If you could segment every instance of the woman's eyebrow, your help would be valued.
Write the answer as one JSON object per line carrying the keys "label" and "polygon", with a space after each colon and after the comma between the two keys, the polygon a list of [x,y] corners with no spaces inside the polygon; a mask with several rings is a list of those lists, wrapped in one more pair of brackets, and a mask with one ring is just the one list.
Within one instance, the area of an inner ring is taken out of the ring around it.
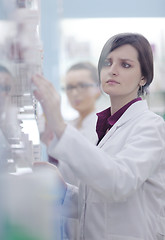
{"label": "woman's eyebrow", "polygon": [[123,61],[136,62],[135,60],[127,58],[121,58],[119,59]]}
{"label": "woman's eyebrow", "polygon": [[[119,58],[119,60],[124,61],[136,62],[135,61],[135,60],[127,58],[122,57],[124,58]],[[105,58],[105,60],[110,60],[114,58],[112,57],[109,57]]]}

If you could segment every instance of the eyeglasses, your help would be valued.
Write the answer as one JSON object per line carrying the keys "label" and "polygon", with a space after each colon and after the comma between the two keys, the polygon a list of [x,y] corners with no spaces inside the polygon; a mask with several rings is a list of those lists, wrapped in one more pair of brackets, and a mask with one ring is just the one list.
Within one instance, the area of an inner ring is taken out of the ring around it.
{"label": "eyeglasses", "polygon": [[80,94],[80,92],[84,92],[87,88],[92,87],[96,87],[96,84],[94,83],[79,83],[76,85],[68,85],[64,88],[68,94],[69,93],[71,93],[75,88]]}

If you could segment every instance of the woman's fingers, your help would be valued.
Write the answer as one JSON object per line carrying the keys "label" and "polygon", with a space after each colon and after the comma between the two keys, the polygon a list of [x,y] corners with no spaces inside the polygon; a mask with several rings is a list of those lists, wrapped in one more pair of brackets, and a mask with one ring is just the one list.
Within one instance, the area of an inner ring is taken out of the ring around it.
{"label": "woman's fingers", "polygon": [[38,100],[39,100],[41,104],[48,102],[52,95],[53,97],[58,95],[53,86],[53,85],[42,76],[40,75],[36,75],[32,77],[32,81],[36,87],[35,91],[34,89],[34,94]]}
{"label": "woman's fingers", "polygon": [[38,75],[33,76],[32,81],[36,87],[35,91],[34,89],[34,94],[37,99],[40,103],[42,107],[49,127],[52,132],[55,133],[58,138],[62,135],[66,126],[66,125],[61,114],[60,97],[59,95],[52,84],[44,78],[44,77],[37,74]]}

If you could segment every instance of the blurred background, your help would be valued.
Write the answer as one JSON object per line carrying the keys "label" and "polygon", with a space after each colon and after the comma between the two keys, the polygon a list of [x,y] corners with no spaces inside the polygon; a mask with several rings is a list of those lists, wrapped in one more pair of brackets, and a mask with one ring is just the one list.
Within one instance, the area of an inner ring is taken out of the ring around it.
{"label": "blurred background", "polygon": [[[44,121],[39,123],[40,116],[44,117],[40,106],[33,95],[33,87],[31,83],[31,78],[35,73],[44,74],[47,79],[51,81],[61,95],[62,103],[62,114],[66,120],[74,119],[78,113],[70,107],[63,88],[66,71],[73,64],[82,61],[88,61],[97,66],[100,53],[104,44],[112,35],[123,32],[137,32],[143,34],[150,42],[153,50],[155,71],[154,80],[150,88],[150,93],[146,98],[152,110],[165,118],[165,21],[165,0],[120,0],[116,1],[108,0],[25,0],[0,0],[0,116],[0,194],[1,198],[0,205],[0,239],[7,240],[49,240],[60,239],[61,234],[60,213],[57,202],[58,191],[49,196],[56,184],[55,179],[50,179],[50,175],[34,175],[32,165],[36,161],[47,161],[47,151],[40,141],[40,129],[44,127]],[[98,111],[109,106],[109,98],[103,94],[98,100],[97,105]]]}

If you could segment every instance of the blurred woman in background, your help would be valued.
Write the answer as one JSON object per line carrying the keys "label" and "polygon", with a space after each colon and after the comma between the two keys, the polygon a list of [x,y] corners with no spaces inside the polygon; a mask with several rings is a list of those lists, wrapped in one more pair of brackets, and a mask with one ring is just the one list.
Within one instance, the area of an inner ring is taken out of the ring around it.
{"label": "blurred woman in background", "polygon": [[[66,122],[70,124],[80,131],[89,141],[96,145],[98,138],[97,139],[96,126],[97,119],[96,110],[96,102],[100,94],[98,74],[97,68],[92,64],[88,62],[80,62],[71,66],[68,70],[65,77],[64,81],[65,85],[64,89],[67,95],[67,97],[72,108],[78,112],[78,117],[74,119]],[[61,162],[49,156],[48,159],[49,162],[56,165],[60,171],[64,179],[67,183],[72,184],[79,187],[79,180],[69,166],[63,162]],[[77,239],[78,223],[77,219],[68,219],[63,219],[63,235],[64,239],[78,240]],[[48,137],[52,134],[48,134],[48,129],[47,130]],[[48,138],[45,143],[49,142]],[[43,134],[42,137],[43,141],[46,141],[43,138]]]}

